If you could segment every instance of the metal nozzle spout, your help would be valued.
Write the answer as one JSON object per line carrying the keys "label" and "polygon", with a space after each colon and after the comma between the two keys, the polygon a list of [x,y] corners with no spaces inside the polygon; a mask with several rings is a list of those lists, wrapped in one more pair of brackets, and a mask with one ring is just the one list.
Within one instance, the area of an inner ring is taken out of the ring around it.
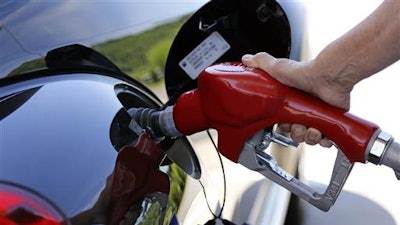
{"label": "metal nozzle spout", "polygon": [[141,127],[150,129],[153,134],[158,137],[165,137],[163,136],[173,137],[182,136],[182,134],[176,129],[175,124],[173,118],[173,107],[169,106],[163,110],[158,110],[150,108],[132,108],[128,110],[129,115],[138,123]]}
{"label": "metal nozzle spout", "polygon": [[137,133],[141,133],[145,128],[154,141],[157,142],[164,140],[165,137],[169,137],[174,138],[173,144],[167,147],[169,148],[163,149],[170,160],[174,162],[184,171],[194,179],[200,179],[201,175],[201,168],[197,157],[188,140],[175,128],[175,124],[173,120],[173,107],[171,106],[163,110],[158,110],[150,108],[130,108],[127,112],[132,118],[129,127]]}

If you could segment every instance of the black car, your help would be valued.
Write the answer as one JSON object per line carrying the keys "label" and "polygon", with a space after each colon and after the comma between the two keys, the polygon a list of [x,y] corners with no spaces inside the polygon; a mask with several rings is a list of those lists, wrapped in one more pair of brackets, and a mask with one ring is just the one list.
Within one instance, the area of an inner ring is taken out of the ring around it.
{"label": "black car", "polygon": [[[186,174],[195,179],[200,179],[201,167],[191,143],[185,137],[163,141],[154,147],[154,153],[135,153],[141,140],[139,135],[129,129],[130,117],[126,110],[130,108],[146,107],[158,109],[173,103],[177,96],[196,87],[196,80],[186,75],[184,70],[179,66],[180,60],[214,32],[218,32],[230,46],[228,50],[211,62],[224,61],[239,61],[242,54],[268,51],[276,56],[298,58],[302,33],[302,15],[297,13],[296,8],[299,4],[287,5],[268,0],[262,1],[230,1],[217,0],[209,2],[145,1],[120,2],[6,1],[0,3],[0,172],[0,224],[178,224],[176,214],[185,189]],[[161,88],[153,88],[165,80],[165,95],[155,94]],[[161,43],[168,43],[152,60],[150,49],[156,52]],[[156,167],[149,161],[149,157],[156,157]],[[287,10],[293,13],[289,16],[285,15]]]}

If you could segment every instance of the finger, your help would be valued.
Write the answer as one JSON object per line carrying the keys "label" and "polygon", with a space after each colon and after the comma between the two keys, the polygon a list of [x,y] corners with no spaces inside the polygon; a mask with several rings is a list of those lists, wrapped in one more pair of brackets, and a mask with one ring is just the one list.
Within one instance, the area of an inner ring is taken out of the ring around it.
{"label": "finger", "polygon": [[281,123],[279,124],[278,125],[279,129],[284,132],[290,132],[292,124],[288,123]]}
{"label": "finger", "polygon": [[319,143],[322,147],[326,147],[328,148],[333,146],[333,142],[327,138],[322,138],[319,142]]}
{"label": "finger", "polygon": [[260,52],[254,55],[250,54],[243,55],[242,57],[242,62],[246,65],[250,67],[259,68],[265,71],[269,71],[271,69],[271,65],[272,63],[276,58],[269,54],[265,52]]}
{"label": "finger", "polygon": [[242,63],[249,67],[250,67],[258,68],[259,66],[258,65],[258,61],[256,61],[254,55],[250,54],[247,54],[242,56]]}
{"label": "finger", "polygon": [[322,137],[322,133],[318,130],[314,128],[308,128],[305,133],[305,138],[304,138],[306,143],[310,145],[315,145],[319,143],[321,141]]}
{"label": "finger", "polygon": [[242,56],[242,62],[247,66],[255,68],[259,68],[267,72],[268,74],[282,83],[286,85],[294,87],[298,87],[301,82],[304,82],[303,78],[299,80],[297,75],[303,71],[299,71],[300,68],[299,65],[303,65],[295,61],[284,58],[277,58],[265,52],[260,52],[254,55],[248,54]]}
{"label": "finger", "polygon": [[304,142],[305,133],[307,129],[305,126],[298,124],[292,124],[291,129],[291,130],[290,134],[292,139],[296,142]]}

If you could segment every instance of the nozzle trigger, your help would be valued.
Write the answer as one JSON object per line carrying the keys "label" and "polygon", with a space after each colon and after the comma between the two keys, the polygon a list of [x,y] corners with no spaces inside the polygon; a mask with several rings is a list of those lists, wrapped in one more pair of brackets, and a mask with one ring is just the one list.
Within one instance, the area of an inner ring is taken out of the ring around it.
{"label": "nozzle trigger", "polygon": [[339,149],[338,151],[335,163],[330,182],[324,193],[319,193],[296,178],[279,166],[277,161],[270,155],[264,151],[261,151],[259,143],[265,141],[265,136],[264,131],[258,133],[246,142],[240,155],[238,162],[249,169],[256,171],[285,188],[294,194],[323,211],[328,211],[335,202],[341,191],[352,169],[353,165]]}

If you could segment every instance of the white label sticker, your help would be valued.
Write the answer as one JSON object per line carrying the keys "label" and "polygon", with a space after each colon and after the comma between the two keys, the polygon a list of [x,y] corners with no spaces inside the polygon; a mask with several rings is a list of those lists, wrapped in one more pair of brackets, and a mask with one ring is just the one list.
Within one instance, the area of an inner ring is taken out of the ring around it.
{"label": "white label sticker", "polygon": [[180,67],[194,80],[198,77],[201,72],[209,66],[213,64],[217,59],[230,49],[230,46],[226,40],[216,31],[215,31],[204,40],[183,59],[179,63]]}

